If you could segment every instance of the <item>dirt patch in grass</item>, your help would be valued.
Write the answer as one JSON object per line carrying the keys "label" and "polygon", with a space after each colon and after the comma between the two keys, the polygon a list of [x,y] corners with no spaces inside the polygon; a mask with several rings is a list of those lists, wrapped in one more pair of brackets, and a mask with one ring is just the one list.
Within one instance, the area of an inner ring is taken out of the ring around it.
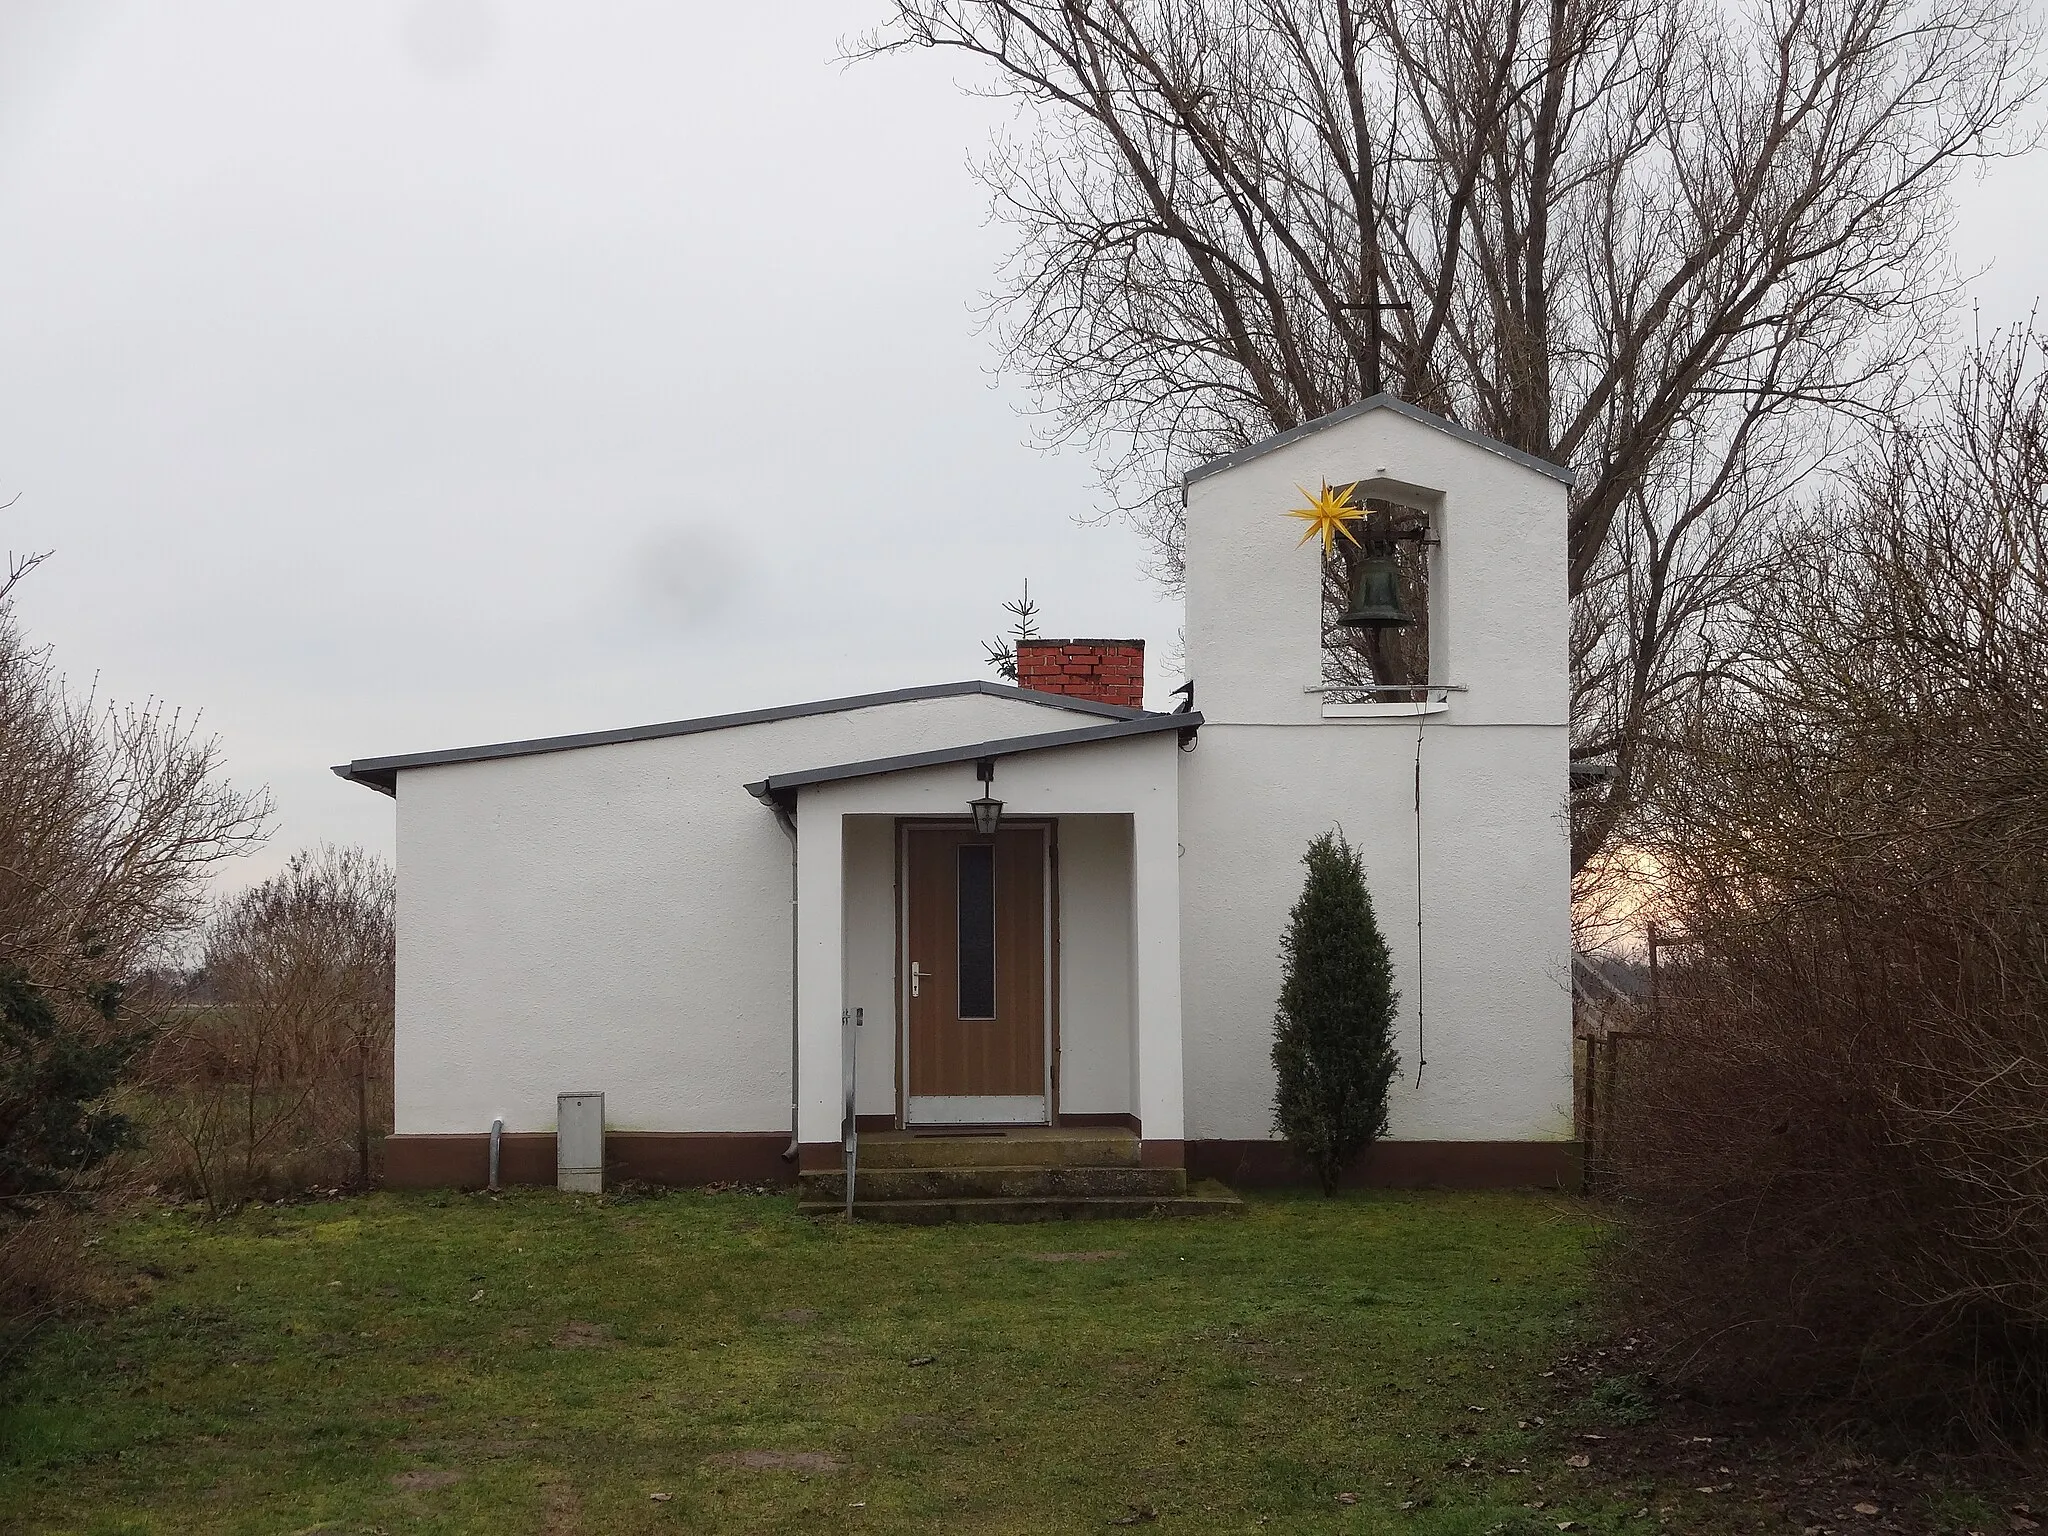
{"label": "dirt patch in grass", "polygon": [[392,1486],[403,1491],[432,1491],[448,1487],[462,1480],[464,1474],[457,1470],[426,1468],[396,1474],[391,1479]]}
{"label": "dirt patch in grass", "polygon": [[554,1349],[596,1349],[609,1348],[616,1342],[610,1326],[570,1320],[557,1334],[551,1343]]}
{"label": "dirt patch in grass", "polygon": [[817,1320],[820,1314],[817,1308],[797,1307],[767,1315],[769,1321],[793,1324],[806,1324]]}
{"label": "dirt patch in grass", "polygon": [[566,1481],[550,1480],[542,1484],[543,1508],[542,1536],[571,1536],[584,1530],[582,1503],[575,1488]]}
{"label": "dirt patch in grass", "polygon": [[788,1471],[812,1473],[829,1473],[841,1470],[844,1464],[839,1458],[824,1452],[764,1450],[759,1449],[721,1453],[706,1458],[706,1465],[764,1471]]}
{"label": "dirt patch in grass", "polygon": [[1127,1258],[1130,1254],[1125,1250],[1096,1250],[1092,1251],[1058,1251],[1034,1252],[1024,1256],[1031,1261],[1045,1263],[1090,1263]]}

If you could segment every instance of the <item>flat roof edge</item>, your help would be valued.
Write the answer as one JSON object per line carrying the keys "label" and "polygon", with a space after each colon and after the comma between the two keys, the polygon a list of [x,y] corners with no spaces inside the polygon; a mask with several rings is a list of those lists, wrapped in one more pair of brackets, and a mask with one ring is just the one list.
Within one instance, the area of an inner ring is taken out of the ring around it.
{"label": "flat roof edge", "polygon": [[939,698],[978,695],[1010,699],[1120,722],[1150,717],[1152,712],[978,679],[972,679],[647,725],[356,760],[333,768],[337,776],[395,796],[395,775],[402,770],[518,757],[698,734],[710,731]]}

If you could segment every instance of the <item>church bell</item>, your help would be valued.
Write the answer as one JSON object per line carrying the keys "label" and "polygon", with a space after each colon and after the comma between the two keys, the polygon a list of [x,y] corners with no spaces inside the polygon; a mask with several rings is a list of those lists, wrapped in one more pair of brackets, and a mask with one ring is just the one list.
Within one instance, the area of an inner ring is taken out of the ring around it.
{"label": "church bell", "polygon": [[1353,561],[1350,608],[1337,622],[1342,627],[1372,630],[1411,626],[1415,621],[1401,601],[1398,565],[1391,543],[1371,542]]}

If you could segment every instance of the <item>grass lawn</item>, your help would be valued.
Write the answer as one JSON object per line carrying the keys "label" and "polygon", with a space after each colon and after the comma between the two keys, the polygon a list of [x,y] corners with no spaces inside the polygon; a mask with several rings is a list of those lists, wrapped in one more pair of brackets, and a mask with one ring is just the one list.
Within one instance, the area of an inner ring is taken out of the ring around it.
{"label": "grass lawn", "polygon": [[0,1529],[41,1532],[1102,1531],[1120,1523],[1195,1531],[1479,1533],[1650,1531],[1692,1492],[1618,1483],[1567,1466],[1556,1383],[1542,1374],[1573,1342],[1592,1221],[1583,1205],[1530,1195],[1382,1195],[1256,1199],[1241,1219],[914,1228],[808,1222],[786,1197],[683,1193],[616,1202],[520,1191],[503,1196],[394,1194],[248,1211],[219,1225],[171,1210],[135,1214],[109,1231],[103,1249],[142,1291],[132,1309],[46,1334],[0,1395]]}

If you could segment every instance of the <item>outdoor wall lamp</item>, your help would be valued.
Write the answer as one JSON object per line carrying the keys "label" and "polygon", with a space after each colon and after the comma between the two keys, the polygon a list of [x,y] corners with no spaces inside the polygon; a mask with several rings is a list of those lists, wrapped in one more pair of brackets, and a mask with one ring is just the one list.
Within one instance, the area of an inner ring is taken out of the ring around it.
{"label": "outdoor wall lamp", "polygon": [[996,834],[1004,805],[1003,801],[992,796],[992,784],[995,764],[993,759],[982,759],[977,762],[977,775],[982,788],[982,795],[968,802],[976,832],[983,836],[992,837]]}

